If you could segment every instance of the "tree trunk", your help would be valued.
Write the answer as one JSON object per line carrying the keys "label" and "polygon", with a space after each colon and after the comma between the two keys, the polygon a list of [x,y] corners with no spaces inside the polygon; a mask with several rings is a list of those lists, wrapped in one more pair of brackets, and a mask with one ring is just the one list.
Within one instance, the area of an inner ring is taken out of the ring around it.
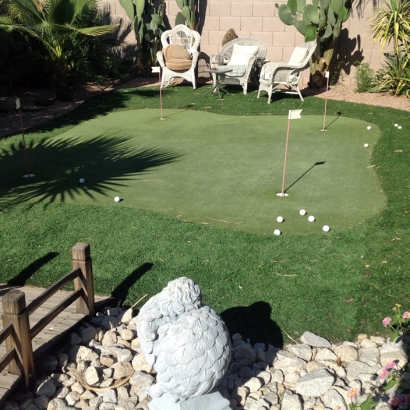
{"label": "tree trunk", "polygon": [[329,71],[332,59],[336,46],[336,41],[332,41],[330,42],[326,42],[322,44],[319,51],[319,55],[313,55],[310,67],[310,78],[309,87],[314,88],[322,88],[326,86],[327,80],[325,76],[327,70]]}

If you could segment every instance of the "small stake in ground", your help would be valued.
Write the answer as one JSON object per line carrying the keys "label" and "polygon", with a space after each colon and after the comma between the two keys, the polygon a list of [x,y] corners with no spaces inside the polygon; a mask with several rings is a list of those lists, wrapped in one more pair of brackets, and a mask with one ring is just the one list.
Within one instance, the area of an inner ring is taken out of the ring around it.
{"label": "small stake in ground", "polygon": [[289,137],[290,127],[290,120],[295,119],[300,119],[302,110],[289,110],[287,132],[285,149],[284,164],[283,173],[282,184],[282,188],[281,192],[276,194],[278,196],[283,197],[288,196],[288,194],[284,192],[285,181],[286,171],[286,167],[288,148]]}
{"label": "small stake in ground", "polygon": [[163,116],[162,98],[162,92],[161,75],[161,67],[152,67],[152,73],[159,73],[160,93],[160,120],[165,120],[165,118]]}
{"label": "small stake in ground", "polygon": [[329,71],[326,71],[325,74],[325,76],[327,80],[325,96],[325,103],[324,114],[324,118],[323,127],[321,131],[327,131],[326,128],[326,120],[327,104],[327,100],[328,96],[327,92],[329,87]]}
{"label": "small stake in ground", "polygon": [[23,123],[21,106],[20,99],[16,98],[15,102],[16,106],[16,109],[19,110],[20,121],[21,125],[22,138],[23,142],[23,146],[25,158],[27,172],[28,173],[23,175],[24,178],[30,178],[35,176],[35,175],[30,173],[27,153],[25,140]]}

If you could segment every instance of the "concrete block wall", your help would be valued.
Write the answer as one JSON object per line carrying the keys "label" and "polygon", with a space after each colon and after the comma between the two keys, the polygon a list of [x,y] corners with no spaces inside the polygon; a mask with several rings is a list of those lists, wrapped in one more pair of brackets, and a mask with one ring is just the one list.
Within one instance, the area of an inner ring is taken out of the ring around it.
{"label": "concrete block wall", "polygon": [[[272,61],[287,61],[295,46],[302,44],[304,40],[303,36],[292,26],[286,26],[279,18],[275,3],[283,4],[284,0],[261,0],[257,1],[241,0],[199,0],[200,18],[199,31],[201,35],[200,49],[202,53],[199,65],[205,65],[210,55],[217,54],[222,46],[222,39],[228,29],[233,28],[239,37],[256,37],[264,41],[267,47],[267,54],[266,58]],[[363,0],[354,2],[354,4],[351,17],[343,24],[343,29],[339,40],[337,57],[333,59],[341,68],[341,79],[347,83],[354,83],[355,68],[354,63],[358,61],[370,64],[371,68],[376,69],[381,68],[384,58],[379,47],[369,35],[369,22],[378,1],[372,2]],[[101,4],[109,9],[113,18],[128,20],[118,0],[104,0]],[[166,0],[166,12],[170,25],[174,26],[175,16],[180,11],[175,0]],[[307,69],[302,80],[306,84],[310,75]],[[130,42],[135,41],[132,33],[126,39]]]}

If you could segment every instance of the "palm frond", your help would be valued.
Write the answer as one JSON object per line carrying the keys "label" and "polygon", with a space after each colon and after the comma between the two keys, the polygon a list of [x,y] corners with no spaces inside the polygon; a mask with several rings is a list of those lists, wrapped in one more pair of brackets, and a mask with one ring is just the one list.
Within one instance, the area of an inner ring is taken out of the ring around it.
{"label": "palm frond", "polygon": [[101,36],[107,34],[113,33],[119,25],[106,25],[102,26],[90,27],[78,29],[76,31],[85,35],[90,36]]}

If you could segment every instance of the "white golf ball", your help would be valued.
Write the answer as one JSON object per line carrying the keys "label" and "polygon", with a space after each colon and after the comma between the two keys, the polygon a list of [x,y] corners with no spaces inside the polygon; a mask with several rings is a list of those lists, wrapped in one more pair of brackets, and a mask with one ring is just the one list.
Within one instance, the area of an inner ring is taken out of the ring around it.
{"label": "white golf ball", "polygon": [[303,216],[306,215],[307,211],[306,213],[306,210],[302,209],[299,211],[299,214]]}
{"label": "white golf ball", "polygon": [[284,220],[285,219],[281,216],[278,216],[277,218],[277,222],[282,223]]}
{"label": "white golf ball", "polygon": [[368,148],[369,146],[368,142],[367,144],[366,142],[364,145],[365,148]]}
{"label": "white golf ball", "polygon": [[80,183],[84,183],[85,181],[85,179],[84,178],[80,178],[79,181]]}
{"label": "white golf ball", "polygon": [[396,124],[394,124],[395,127],[399,127],[398,126],[397,122]]}
{"label": "white golf ball", "polygon": [[119,202],[120,201],[120,197],[118,196],[117,195],[114,199],[115,202]]}
{"label": "white golf ball", "polygon": [[402,129],[402,126],[399,126],[396,128],[401,129]]}
{"label": "white golf ball", "polygon": [[367,126],[367,129],[370,130],[371,130],[371,126]]}
{"label": "white golf ball", "polygon": [[315,221],[315,217],[312,215],[308,217],[308,221],[310,222],[314,222]]}
{"label": "white golf ball", "polygon": [[328,232],[330,229],[331,228],[327,225],[324,225],[322,228],[324,232]]}
{"label": "white golf ball", "polygon": [[275,229],[273,233],[275,233],[273,234],[277,236],[281,235],[281,231],[279,229]]}

